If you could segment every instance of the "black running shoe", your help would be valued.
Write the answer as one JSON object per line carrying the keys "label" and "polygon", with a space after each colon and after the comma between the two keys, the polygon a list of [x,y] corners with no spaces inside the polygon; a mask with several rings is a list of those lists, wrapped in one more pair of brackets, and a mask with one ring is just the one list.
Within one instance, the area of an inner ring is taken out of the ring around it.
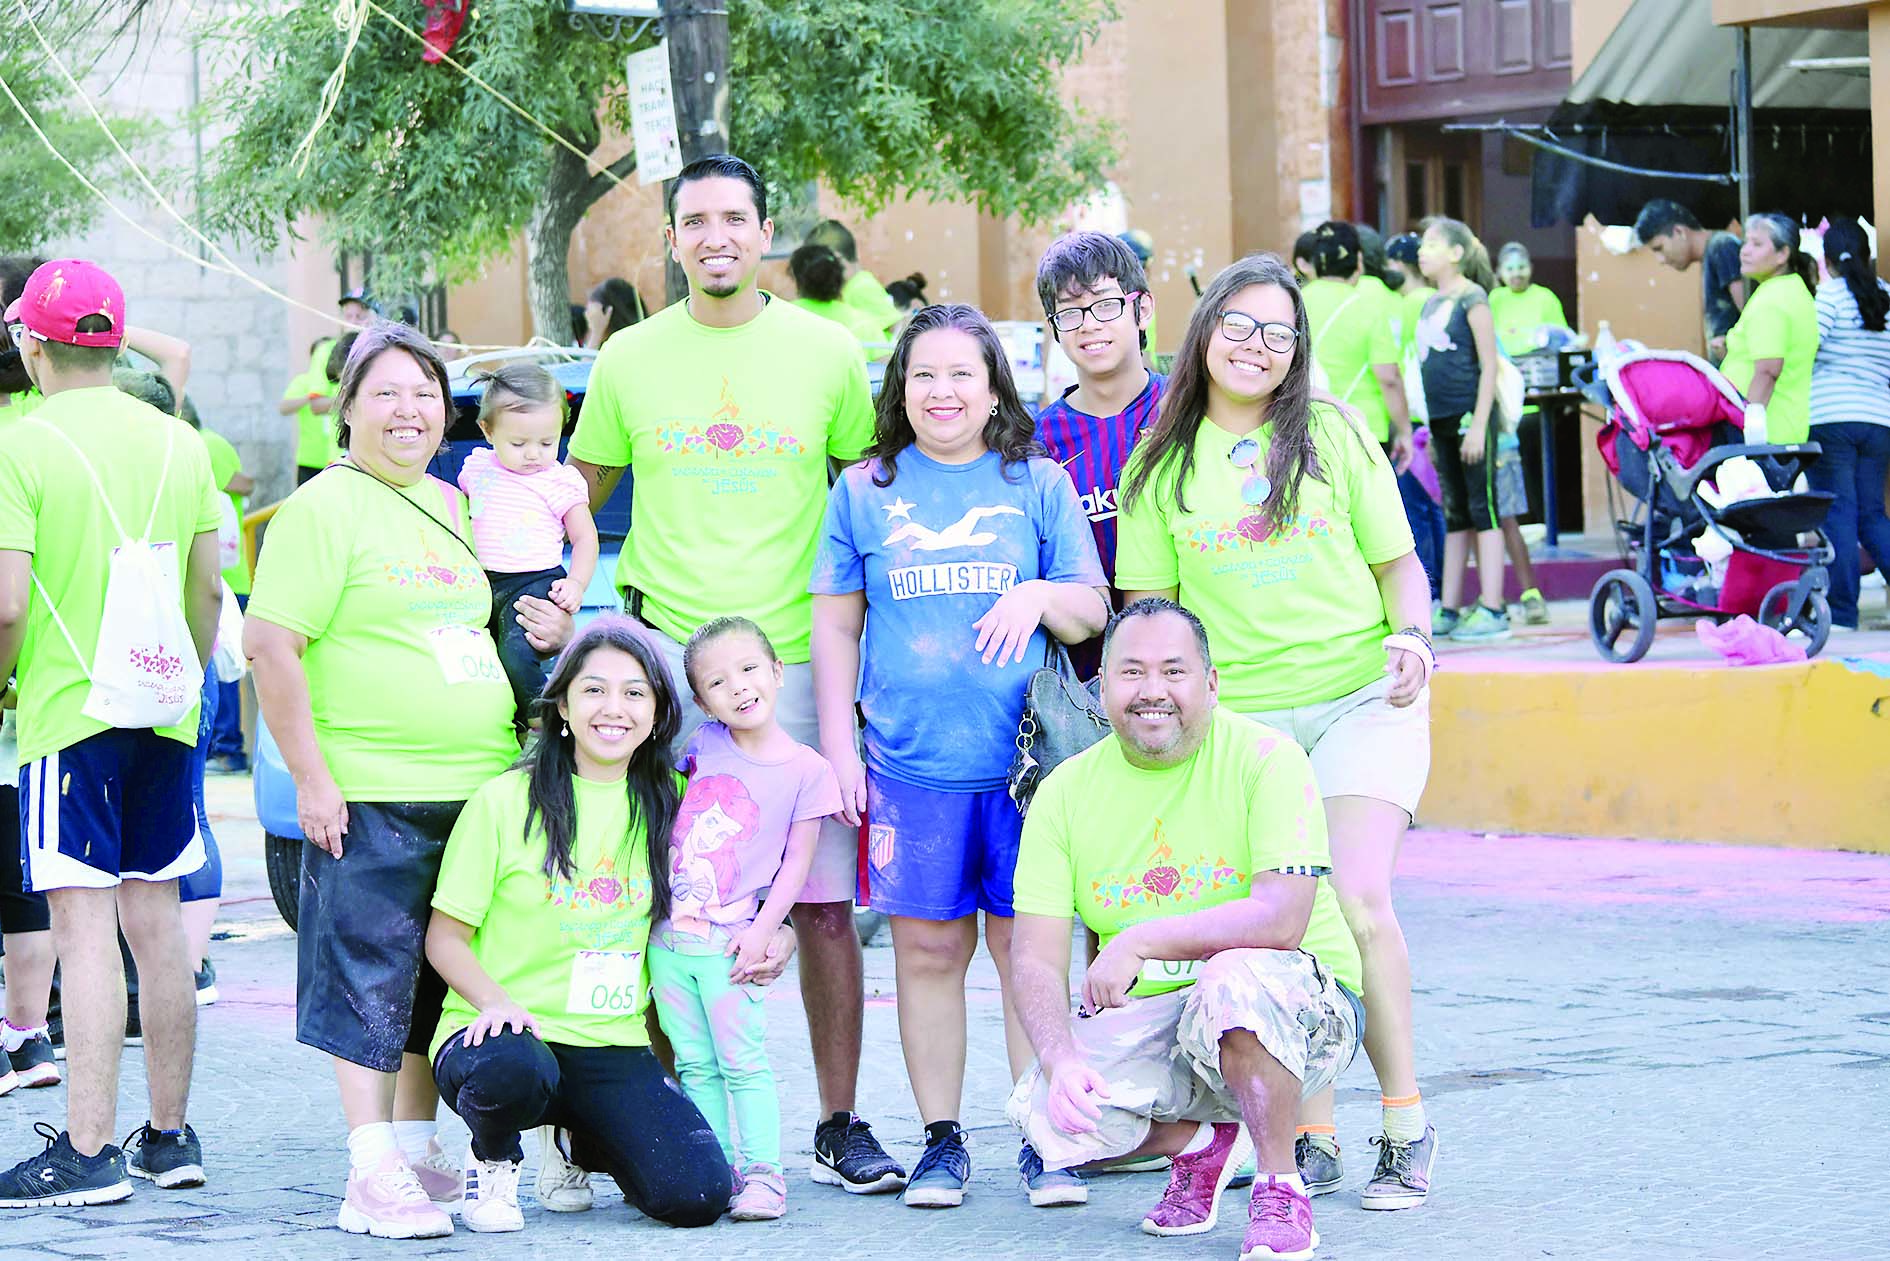
{"label": "black running shoe", "polygon": [[148,1123],[126,1141],[128,1171],[132,1176],[148,1180],[165,1189],[203,1185],[205,1181],[200,1142],[188,1123],[181,1131],[159,1131]]}
{"label": "black running shoe", "polygon": [[37,1134],[46,1140],[46,1150],[0,1173],[0,1208],[25,1208],[47,1206],[83,1206],[119,1202],[132,1196],[132,1184],[127,1174],[122,1150],[107,1143],[95,1157],[83,1157],[72,1147],[68,1134],[41,1122],[34,1127]]}
{"label": "black running shoe", "polygon": [[905,1169],[890,1157],[873,1135],[869,1125],[851,1113],[837,1114],[817,1126],[811,1176],[815,1183],[838,1186],[852,1194],[869,1194],[898,1191],[906,1185]]}
{"label": "black running shoe", "polygon": [[47,1031],[43,1028],[27,1034],[19,1047],[6,1053],[12,1069],[17,1074],[20,1085],[31,1088],[57,1085],[61,1080],[62,1075],[57,1063],[54,1047]]}

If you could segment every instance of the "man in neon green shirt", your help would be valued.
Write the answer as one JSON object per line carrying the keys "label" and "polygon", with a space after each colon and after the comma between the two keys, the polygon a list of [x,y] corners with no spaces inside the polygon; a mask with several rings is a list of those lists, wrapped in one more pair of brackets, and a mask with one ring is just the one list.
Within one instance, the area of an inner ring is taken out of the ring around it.
{"label": "man in neon green shirt", "polygon": [[888,339],[901,314],[881,282],[859,264],[855,239],[850,231],[836,220],[824,220],[811,229],[806,238],[806,243],[823,245],[834,251],[846,267],[847,276],[841,292],[841,299],[863,313],[880,331],[880,339]]}
{"label": "man in neon green shirt", "polygon": [[[1218,682],[1201,621],[1171,601],[1145,598],[1116,614],[1105,635],[1102,687],[1113,733],[1047,775],[1029,808],[1016,871],[1012,985],[1018,1015],[1038,1059],[1018,1081],[1006,1111],[1048,1167],[1163,1155],[1174,1158],[1169,1189],[1142,1222],[1147,1234],[1195,1234],[1213,1228],[1221,1193],[1250,1152],[1255,1155],[1254,1209],[1242,1255],[1308,1255],[1318,1240],[1295,1155],[1295,1121],[1301,1099],[1327,1088],[1357,1054],[1362,1023],[1360,958],[1331,887],[1325,818],[1307,757],[1290,737],[1217,707]],[[1068,981],[1073,921],[1076,917],[1099,936],[1102,948],[1084,974],[1081,1020],[1071,1020]]]}
{"label": "man in neon green shirt", "polygon": [[[126,332],[124,293],[104,270],[84,260],[60,259],[38,267],[6,316],[21,346],[23,367],[45,398],[33,416],[10,425],[0,455],[0,605],[17,613],[0,621],[0,678],[18,672],[21,813],[28,888],[47,894],[63,973],[63,1008],[69,1057],[68,1126],[43,1152],[0,1174],[0,1200],[20,1206],[111,1202],[131,1195],[125,1153],[113,1144],[120,1044],[126,1025],[126,992],[117,944],[121,927],[138,965],[151,1107],[129,1165],[141,1174],[179,1186],[203,1183],[201,1147],[184,1120],[195,1031],[195,991],[178,900],[178,879],[204,863],[190,784],[202,676],[191,667],[209,659],[221,597],[216,538],[220,514],[207,453],[185,424],[113,389],[111,369]],[[109,590],[135,595],[151,588],[113,560],[133,521],[154,552],[165,590],[184,615],[191,643],[170,643],[119,616],[110,628],[140,664],[139,693],[186,707],[178,723],[160,728],[114,726],[95,681]]]}
{"label": "man in neon green shirt", "polygon": [[1359,237],[1352,224],[1334,221],[1323,224],[1315,231],[1314,265],[1319,277],[1302,287],[1313,351],[1336,397],[1359,412],[1379,443],[1387,446],[1395,467],[1401,471],[1409,462],[1411,435],[1400,368],[1398,300],[1382,281],[1365,273]]}
{"label": "man in neon green shirt", "polygon": [[1532,283],[1532,266],[1528,250],[1518,242],[1510,242],[1502,247],[1498,257],[1498,276],[1502,283],[1488,297],[1499,345],[1505,354],[1513,358],[1543,348],[1538,336],[1543,329],[1569,329],[1562,303],[1552,290]]}
{"label": "man in neon green shirt", "polygon": [[[778,713],[791,736],[819,747],[811,665],[812,599],[807,590],[825,510],[831,461],[853,462],[873,440],[874,416],[860,344],[849,330],[759,289],[755,274],[773,235],[762,178],[740,158],[719,154],[687,165],[672,185],[666,238],[690,285],[688,298],[613,336],[599,353],[569,455],[590,486],[592,512],[603,507],[627,467],[636,475],[631,524],[614,578],[629,611],[647,624],[677,683],[684,684],[681,641],[713,617],[740,613],[758,622],[786,665]],[[857,874],[857,832],[830,818],[822,828],[812,869],[793,913],[823,1118],[815,1136],[817,1180],[858,1189],[898,1190],[906,1177],[853,1114],[863,1015],[863,962],[850,910]],[[704,716],[686,700],[678,750]]]}

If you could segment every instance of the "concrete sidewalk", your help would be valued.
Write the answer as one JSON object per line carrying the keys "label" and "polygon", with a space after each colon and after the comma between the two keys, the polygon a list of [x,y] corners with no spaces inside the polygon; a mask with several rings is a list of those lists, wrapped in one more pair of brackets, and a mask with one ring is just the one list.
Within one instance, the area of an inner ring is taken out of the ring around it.
{"label": "concrete sidewalk", "polygon": [[[1872,1190],[1890,1125],[1890,859],[1862,854],[1414,833],[1401,866],[1400,899],[1418,981],[1419,1069],[1442,1147],[1433,1202],[1413,1212],[1362,1213],[1355,1197],[1370,1171],[1377,1093],[1363,1057],[1340,1084],[1339,1114],[1347,1190],[1315,1202],[1324,1258],[1852,1258],[1882,1256],[1884,1210]],[[996,979],[986,959],[974,964],[965,1124],[973,1133],[974,1187],[961,1210],[911,1211],[890,1197],[853,1198],[804,1180],[816,1108],[801,1007],[791,973],[767,1004],[790,1161],[789,1215],[783,1222],[676,1233],[630,1213],[605,1178],[592,1214],[549,1215],[525,1197],[526,1233],[399,1244],[344,1236],[332,1227],[345,1167],[339,1112],[324,1061],[293,1042],[294,943],[268,901],[246,780],[214,780],[212,794],[230,882],[229,939],[214,947],[223,1000],[203,1012],[192,1119],[205,1143],[210,1185],[169,1194],[142,1183],[126,1205],[0,1216],[0,1261],[90,1256],[254,1261],[264,1258],[676,1254],[709,1258],[850,1257],[1235,1257],[1244,1225],[1244,1196],[1232,1192],[1215,1233],[1192,1240],[1151,1240],[1135,1226],[1165,1184],[1163,1174],[1098,1178],[1087,1208],[1031,1210],[1013,1172],[1017,1141],[1000,1112],[1007,1087]],[[891,952],[883,937],[868,953],[869,1001],[861,1109],[897,1156],[911,1163],[922,1138],[898,1049]],[[32,1122],[62,1124],[63,1090],[19,1091],[0,1102],[0,1158],[10,1163],[37,1149]],[[119,1129],[143,1119],[141,1061],[128,1053]],[[463,1150],[463,1129],[446,1114],[448,1149]]]}

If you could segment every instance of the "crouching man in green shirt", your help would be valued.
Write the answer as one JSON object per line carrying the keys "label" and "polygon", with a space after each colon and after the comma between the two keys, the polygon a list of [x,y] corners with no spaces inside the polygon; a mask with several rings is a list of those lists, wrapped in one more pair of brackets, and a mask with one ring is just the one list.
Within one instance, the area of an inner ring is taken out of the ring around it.
{"label": "crouching man in green shirt", "polygon": [[[1039,1060],[1018,1082],[1007,1111],[1049,1171],[1027,1170],[1045,1190],[1083,1190],[1072,1169],[1091,1163],[1170,1156],[1174,1167],[1167,1192],[1141,1223],[1146,1234],[1204,1234],[1215,1225],[1220,1194],[1252,1153],[1258,1170],[1241,1258],[1310,1258],[1317,1243],[1309,1200],[1295,1165],[1295,1122],[1301,1099],[1331,1085],[1357,1054],[1363,1025],[1359,956],[1327,879],[1330,863],[1323,810],[1308,760],[1292,738],[1215,706],[1218,684],[1201,621],[1171,600],[1149,598],[1118,612],[1104,635],[1103,696],[1114,734],[1054,770],[1031,802],[1016,872],[1013,972],[1017,1011]],[[1079,1012],[1068,1011],[1072,919],[1098,933],[1103,948],[1084,976]]]}

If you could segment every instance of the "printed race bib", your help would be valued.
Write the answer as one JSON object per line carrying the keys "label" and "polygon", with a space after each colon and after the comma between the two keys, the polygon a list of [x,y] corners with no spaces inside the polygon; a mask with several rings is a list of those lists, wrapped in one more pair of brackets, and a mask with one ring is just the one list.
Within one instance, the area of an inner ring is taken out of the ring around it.
{"label": "printed race bib", "polygon": [[438,627],[428,633],[430,643],[445,682],[450,685],[474,682],[506,682],[506,676],[497,654],[496,647],[485,629],[462,626]]}
{"label": "printed race bib", "polygon": [[641,951],[579,951],[574,961],[567,997],[566,1013],[572,1015],[628,1014],[637,1008],[642,980]]}
{"label": "printed race bib", "polygon": [[1193,984],[1197,978],[1197,970],[1201,963],[1196,960],[1161,960],[1151,959],[1145,961],[1138,974],[1138,983],[1145,989],[1157,986],[1167,989],[1179,984]]}

